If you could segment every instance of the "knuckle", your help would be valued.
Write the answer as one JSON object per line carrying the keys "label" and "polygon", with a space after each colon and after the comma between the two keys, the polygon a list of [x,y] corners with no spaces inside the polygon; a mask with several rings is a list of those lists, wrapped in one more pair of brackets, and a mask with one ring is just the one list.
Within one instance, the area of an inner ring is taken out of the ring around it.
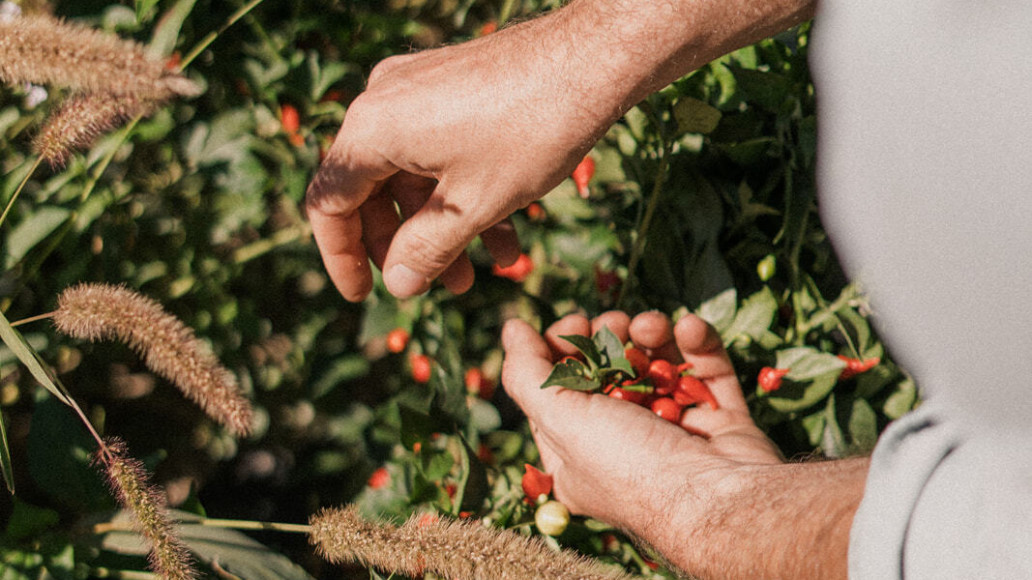
{"label": "knuckle", "polygon": [[395,55],[382,60],[377,63],[370,72],[367,81],[367,85],[374,85],[384,81],[384,77],[388,76],[408,60],[408,55]]}
{"label": "knuckle", "polygon": [[421,232],[412,231],[408,233],[401,251],[406,263],[419,264],[420,268],[428,272],[441,273],[454,261],[463,244],[450,245],[448,241],[439,236],[428,236]]}

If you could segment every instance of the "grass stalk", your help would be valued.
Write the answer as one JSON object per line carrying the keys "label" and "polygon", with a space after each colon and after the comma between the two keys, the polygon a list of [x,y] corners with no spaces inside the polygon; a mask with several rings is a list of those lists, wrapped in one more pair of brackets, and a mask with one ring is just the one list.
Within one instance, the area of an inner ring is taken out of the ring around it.
{"label": "grass stalk", "polygon": [[9,213],[20,194],[32,176],[41,164],[43,160],[42,156],[37,156],[36,160],[31,167],[25,176],[16,188],[0,216],[0,227],[4,223]]}

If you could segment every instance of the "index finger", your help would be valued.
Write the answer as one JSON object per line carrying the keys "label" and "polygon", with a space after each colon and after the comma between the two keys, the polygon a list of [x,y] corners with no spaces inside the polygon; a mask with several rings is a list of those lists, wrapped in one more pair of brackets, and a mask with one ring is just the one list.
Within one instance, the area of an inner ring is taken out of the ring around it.
{"label": "index finger", "polygon": [[345,299],[356,302],[365,298],[372,289],[372,275],[367,251],[363,243],[363,227],[359,209],[374,192],[382,186],[383,182],[398,170],[393,165],[377,155],[354,150],[345,138],[345,125],[341,130],[306,192],[306,213],[326,269],[335,286]]}
{"label": "index finger", "polygon": [[356,212],[343,216],[323,213],[317,209],[308,208],[308,219],[326,270],[337,289],[346,300],[356,302],[363,300],[372,289],[372,274],[367,253],[362,241],[362,228],[360,215]]}

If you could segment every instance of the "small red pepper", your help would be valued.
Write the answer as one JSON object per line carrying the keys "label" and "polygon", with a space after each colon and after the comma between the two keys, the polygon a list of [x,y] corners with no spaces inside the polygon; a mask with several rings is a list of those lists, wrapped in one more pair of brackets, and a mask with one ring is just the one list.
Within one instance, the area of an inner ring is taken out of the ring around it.
{"label": "small red pepper", "polygon": [[758,384],[763,391],[768,393],[776,391],[781,387],[783,378],[789,371],[789,369],[780,369],[767,366],[760,369],[758,376]]}
{"label": "small red pepper", "polygon": [[541,495],[548,496],[551,492],[553,484],[553,476],[541,471],[529,464],[525,464],[525,472],[521,479],[521,486],[525,496],[525,500],[529,503],[536,503],[538,499]]}
{"label": "small red pepper", "polygon": [[674,391],[673,396],[675,401],[685,406],[702,402],[708,403],[713,410],[717,410],[719,405],[711,390],[704,382],[692,375],[684,375],[678,378],[677,390]]}
{"label": "small red pepper", "polygon": [[843,355],[837,355],[839,359],[843,361],[846,365],[841,372],[839,378],[841,380],[846,380],[869,370],[880,363],[880,357],[875,357],[864,360],[847,357]]}
{"label": "small red pepper", "polygon": [[584,157],[574,170],[571,176],[577,188],[578,194],[583,198],[588,198],[590,194],[588,185],[595,172],[595,160],[589,155]]}

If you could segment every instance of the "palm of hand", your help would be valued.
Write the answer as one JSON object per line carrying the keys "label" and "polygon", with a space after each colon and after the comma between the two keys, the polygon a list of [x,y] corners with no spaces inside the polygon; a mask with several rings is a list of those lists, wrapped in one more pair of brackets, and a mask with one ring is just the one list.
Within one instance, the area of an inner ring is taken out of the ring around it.
{"label": "palm of hand", "polygon": [[[523,322],[509,322],[502,336],[507,358],[502,380],[510,394],[527,414],[546,469],[555,477],[555,496],[574,512],[591,516],[633,531],[650,526],[670,507],[687,501],[685,495],[705,495],[706,485],[716,485],[726,474],[741,466],[774,464],[782,461],[778,451],[751,419],[732,366],[716,332],[702,320],[689,315],[672,328],[669,319],[656,313],[645,313],[631,320],[624,313],[610,312],[590,322],[582,316],[567,317],[555,324],[541,337]],[[601,395],[551,388],[539,389],[553,362],[571,350],[558,336],[569,334],[587,335],[604,324],[624,341],[629,339],[655,357],[692,362],[698,377],[708,384],[721,406],[716,411],[705,405],[689,409],[683,414],[680,428],[655,416],[647,409]]]}

